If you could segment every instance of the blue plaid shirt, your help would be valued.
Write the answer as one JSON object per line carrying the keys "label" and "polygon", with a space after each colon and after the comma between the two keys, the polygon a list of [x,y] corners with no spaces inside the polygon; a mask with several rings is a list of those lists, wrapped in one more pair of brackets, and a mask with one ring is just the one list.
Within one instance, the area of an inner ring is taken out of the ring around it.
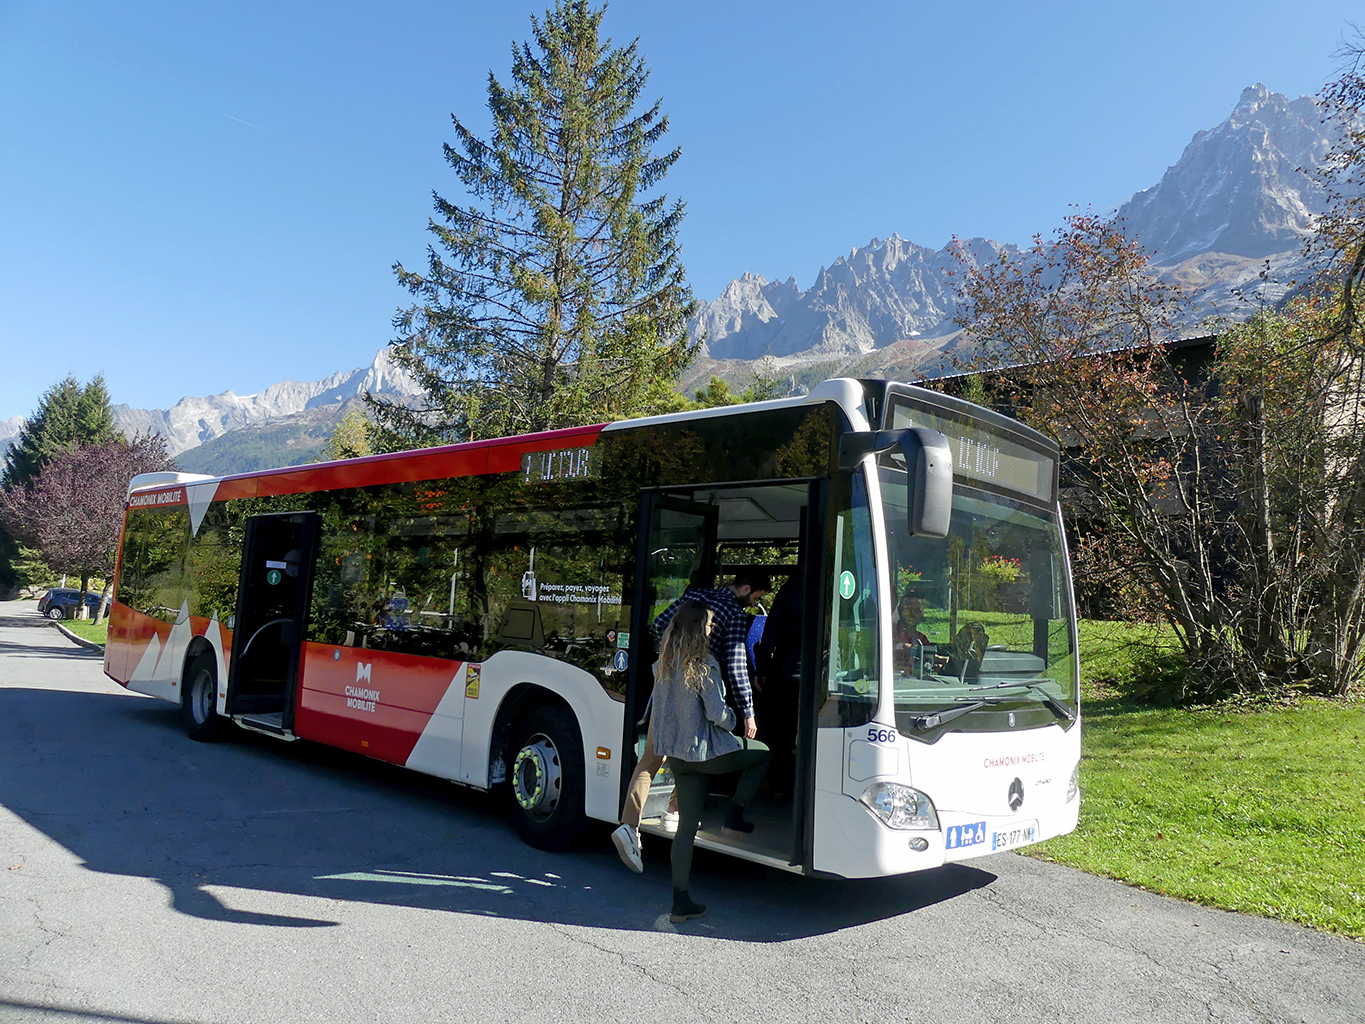
{"label": "blue plaid shirt", "polygon": [[720,665],[723,677],[741,720],[754,717],[752,687],[749,679],[747,638],[752,619],[742,609],[733,591],[726,587],[713,589],[691,588],[659,615],[652,628],[656,646],[677,609],[685,603],[691,602],[703,605],[712,612],[715,620],[709,639],[710,651]]}

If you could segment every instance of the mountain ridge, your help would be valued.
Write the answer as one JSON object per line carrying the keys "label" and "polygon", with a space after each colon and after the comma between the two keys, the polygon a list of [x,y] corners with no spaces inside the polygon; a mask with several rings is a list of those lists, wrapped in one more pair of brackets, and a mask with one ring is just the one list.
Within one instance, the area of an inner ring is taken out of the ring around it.
{"label": "mountain ridge", "polygon": [[[1278,302],[1309,269],[1301,245],[1326,197],[1311,175],[1332,142],[1314,97],[1289,98],[1258,83],[1243,90],[1230,115],[1216,126],[1199,130],[1156,184],[1135,194],[1115,209],[1127,232],[1151,252],[1160,277],[1181,286],[1191,300],[1187,324],[1192,332],[1208,316],[1236,317],[1259,302]],[[796,389],[813,374],[893,375],[909,380],[950,370],[962,335],[955,321],[961,248],[969,264],[1019,251],[1017,246],[982,238],[959,240],[936,250],[891,233],[832,261],[804,291],[793,277],[772,281],[748,271],[728,282],[714,301],[702,304],[688,329],[704,339],[700,355],[680,383],[686,392],[713,374],[743,386],[759,359]],[[372,364],[311,382],[283,381],[253,395],[239,396],[230,391],[201,398],[186,396],[167,410],[114,406],[115,423],[127,434],[152,430],[164,435],[174,455],[217,441],[212,450],[189,462],[232,465],[231,441],[216,440],[251,427],[239,439],[257,453],[256,468],[267,468],[269,446],[277,445],[279,458],[300,456],[364,391],[409,400],[421,395],[414,382],[394,365],[387,349],[380,349]],[[15,439],[24,419],[0,420],[0,453]]]}
{"label": "mountain ridge", "polygon": [[[1160,277],[1181,285],[1190,298],[1190,324],[1212,315],[1236,315],[1249,288],[1276,302],[1308,268],[1300,250],[1314,217],[1325,209],[1325,193],[1305,169],[1318,166],[1332,141],[1315,98],[1305,95],[1293,100],[1259,83],[1244,89],[1230,116],[1212,128],[1199,130],[1156,185],[1137,193],[1116,209],[1128,233],[1153,254]],[[936,251],[893,235],[886,241],[877,238],[821,269],[811,287],[803,292],[792,277],[776,286],[749,272],[731,281],[714,302],[703,304],[692,324],[694,336],[705,334],[702,364],[771,357],[779,369],[833,361],[864,365],[879,349],[937,338],[940,344],[919,346],[929,355],[957,333],[956,273],[964,269],[953,252],[960,245],[970,266],[1005,252],[1018,252],[1017,246],[980,238],[958,240]]]}
{"label": "mountain ridge", "polygon": [[339,372],[313,382],[282,381],[251,395],[239,396],[230,390],[206,397],[184,397],[168,409],[135,409],[125,404],[112,406],[116,426],[127,435],[152,432],[162,434],[172,455],[178,455],[232,431],[320,407],[339,406],[368,392],[387,396],[416,397],[422,393],[412,378],[395,364],[387,348],[381,348],[370,366]]}

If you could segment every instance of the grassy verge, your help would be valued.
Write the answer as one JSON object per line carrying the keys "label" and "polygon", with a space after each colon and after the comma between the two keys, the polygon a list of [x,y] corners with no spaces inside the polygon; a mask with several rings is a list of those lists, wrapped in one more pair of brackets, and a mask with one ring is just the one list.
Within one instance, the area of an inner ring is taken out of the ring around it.
{"label": "grassy verge", "polygon": [[101,644],[106,643],[108,626],[106,620],[102,621],[97,627],[88,620],[63,620],[62,625],[76,635],[86,640]]}
{"label": "grassy verge", "polygon": [[1210,906],[1288,920],[1362,939],[1365,924],[1365,701],[1302,700],[1295,704],[1197,709],[1152,708],[1124,697],[1126,684],[1141,674],[1142,652],[1161,642],[1161,634],[1148,627],[1088,622],[1082,630],[1083,677],[1085,684],[1081,819],[1076,833],[1031,848],[1032,855]]}

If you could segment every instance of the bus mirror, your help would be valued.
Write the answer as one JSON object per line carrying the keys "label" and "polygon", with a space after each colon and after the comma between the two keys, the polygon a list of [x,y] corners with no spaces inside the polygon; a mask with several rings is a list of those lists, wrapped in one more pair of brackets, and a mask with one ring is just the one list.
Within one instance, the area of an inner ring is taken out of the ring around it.
{"label": "bus mirror", "polygon": [[953,469],[951,450],[948,440],[941,432],[927,428],[912,428],[902,432],[899,446],[905,458],[907,473],[907,523],[909,531],[913,536],[944,538],[948,536],[951,518]]}

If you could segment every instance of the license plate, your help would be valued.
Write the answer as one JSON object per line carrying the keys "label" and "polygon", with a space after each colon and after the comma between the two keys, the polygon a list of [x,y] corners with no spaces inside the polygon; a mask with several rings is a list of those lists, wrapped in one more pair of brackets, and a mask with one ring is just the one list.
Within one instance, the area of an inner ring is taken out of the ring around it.
{"label": "license plate", "polygon": [[1005,850],[1035,842],[1037,834],[1037,821],[1016,824],[991,833],[991,851]]}

